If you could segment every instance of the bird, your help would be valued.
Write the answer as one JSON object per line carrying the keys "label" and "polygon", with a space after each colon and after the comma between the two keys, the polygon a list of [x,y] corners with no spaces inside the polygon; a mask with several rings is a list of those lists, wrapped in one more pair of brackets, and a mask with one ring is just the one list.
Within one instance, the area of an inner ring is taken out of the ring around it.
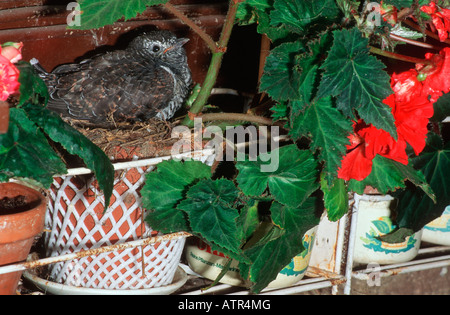
{"label": "bird", "polygon": [[191,88],[192,82],[191,72],[188,65],[186,52],[183,46],[190,39],[184,38],[177,38],[172,32],[164,30],[159,30],[143,33],[134,38],[125,49],[107,52],[82,61],[77,63],[59,65],[50,73],[46,72],[36,59],[30,61],[46,84],[49,91],[49,97],[47,108],[59,114],[64,118],[79,120],[94,124],[112,120],[116,122],[144,122],[154,118],[165,120],[172,118],[177,110],[180,109]]}

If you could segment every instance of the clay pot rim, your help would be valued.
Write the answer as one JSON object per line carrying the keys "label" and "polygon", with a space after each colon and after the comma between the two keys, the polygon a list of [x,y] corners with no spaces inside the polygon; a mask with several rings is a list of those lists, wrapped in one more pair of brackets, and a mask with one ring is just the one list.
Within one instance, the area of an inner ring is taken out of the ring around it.
{"label": "clay pot rim", "polygon": [[[17,188],[20,192],[19,194],[22,194],[30,196],[35,200],[39,200],[33,208],[16,213],[0,215],[0,223],[3,221],[3,226],[0,225],[0,243],[9,243],[11,240],[18,241],[31,237],[41,232],[45,212],[47,208],[47,198],[40,192],[26,185],[16,182],[8,182],[4,183],[0,183],[0,187],[8,186]],[[16,224],[13,222],[20,222],[23,220],[27,220],[27,218],[33,218],[32,221],[34,224]],[[22,235],[18,236],[20,233],[24,233]],[[0,194],[0,199],[3,197]]]}

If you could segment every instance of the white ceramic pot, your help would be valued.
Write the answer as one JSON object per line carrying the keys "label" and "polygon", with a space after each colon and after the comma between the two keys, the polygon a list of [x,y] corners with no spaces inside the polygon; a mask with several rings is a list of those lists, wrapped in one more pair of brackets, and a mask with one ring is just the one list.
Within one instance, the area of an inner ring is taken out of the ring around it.
{"label": "white ceramic pot", "polygon": [[369,264],[374,263],[382,265],[385,264],[391,264],[405,262],[414,259],[417,255],[420,247],[422,231],[419,232],[407,238],[403,243],[391,244],[380,241],[377,237],[391,233],[396,228],[391,219],[391,208],[394,198],[389,195],[359,195],[355,194],[354,210],[358,210],[354,255],[353,259],[355,264]]}
{"label": "white ceramic pot", "polygon": [[[223,269],[228,260],[223,253],[217,251],[213,251],[210,246],[197,238],[194,242],[190,242],[185,246],[186,258],[191,269],[205,278],[212,280],[216,279]],[[278,275],[276,279],[271,282],[268,286],[270,288],[281,288],[293,285],[303,278],[308,267],[316,233],[318,227],[314,227],[305,233],[303,239],[304,251],[292,259],[291,263],[284,268]],[[233,259],[228,271],[220,281],[222,283],[234,286],[246,286],[246,281],[240,277],[238,266],[238,262]]]}
{"label": "white ceramic pot", "polygon": [[450,206],[447,206],[442,216],[431,222],[424,227],[423,233],[422,240],[434,244],[446,246],[450,246]]}

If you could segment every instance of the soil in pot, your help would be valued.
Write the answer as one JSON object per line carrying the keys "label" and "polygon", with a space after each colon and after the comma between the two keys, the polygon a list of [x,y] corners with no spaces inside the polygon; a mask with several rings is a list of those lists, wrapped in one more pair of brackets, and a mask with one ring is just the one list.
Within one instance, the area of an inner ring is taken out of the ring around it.
{"label": "soil in pot", "polygon": [[[44,220],[47,202],[44,196],[37,191],[28,187],[15,183],[4,183],[0,185],[0,265],[5,265],[20,262],[25,260],[28,254],[36,236],[42,231],[44,224]],[[0,295],[11,294],[15,294],[18,282],[21,276],[22,272],[17,272],[0,275]]]}

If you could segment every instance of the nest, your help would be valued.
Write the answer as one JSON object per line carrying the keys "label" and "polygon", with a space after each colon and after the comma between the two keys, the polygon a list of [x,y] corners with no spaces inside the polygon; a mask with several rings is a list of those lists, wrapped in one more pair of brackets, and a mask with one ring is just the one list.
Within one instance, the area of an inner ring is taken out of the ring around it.
{"label": "nest", "polygon": [[69,123],[75,128],[89,139],[114,160],[128,159],[124,156],[118,156],[118,152],[126,152],[130,156],[137,155],[141,157],[149,158],[164,155],[170,151],[170,147],[178,140],[171,137],[172,130],[176,123],[154,119],[145,122],[123,123],[116,123],[112,125],[107,125],[89,124],[84,121],[70,120]]}

